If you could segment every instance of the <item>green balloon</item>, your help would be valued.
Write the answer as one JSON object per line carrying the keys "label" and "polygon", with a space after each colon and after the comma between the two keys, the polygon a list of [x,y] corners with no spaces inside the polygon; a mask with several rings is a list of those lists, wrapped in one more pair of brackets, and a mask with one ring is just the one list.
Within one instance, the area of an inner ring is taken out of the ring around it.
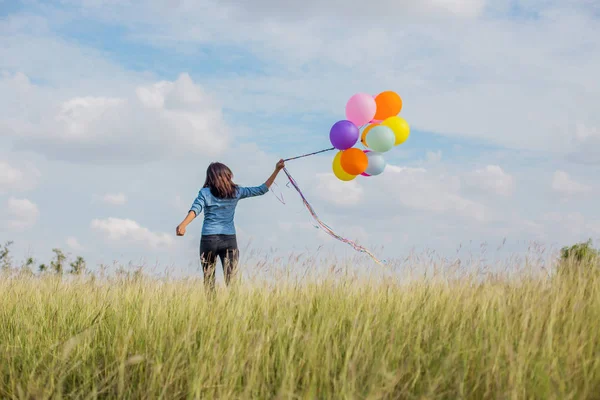
{"label": "green balloon", "polygon": [[379,153],[383,153],[388,151],[393,148],[396,140],[395,135],[392,129],[386,126],[379,125],[372,128],[368,133],[366,137],[366,143],[368,147],[374,151]]}

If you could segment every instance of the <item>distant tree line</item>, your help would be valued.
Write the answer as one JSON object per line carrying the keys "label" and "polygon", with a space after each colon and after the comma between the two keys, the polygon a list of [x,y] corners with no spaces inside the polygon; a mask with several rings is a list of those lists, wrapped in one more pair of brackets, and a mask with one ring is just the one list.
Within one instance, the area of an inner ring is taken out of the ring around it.
{"label": "distant tree line", "polygon": [[593,247],[591,239],[585,242],[581,242],[570,246],[566,246],[561,249],[560,256],[560,261],[558,264],[557,269],[559,273],[576,273],[582,270],[582,268],[593,268],[600,271],[600,250]]}
{"label": "distant tree line", "polygon": [[592,241],[591,239],[586,242],[577,243],[571,246],[563,247],[561,250],[561,259],[564,261],[572,260],[580,262],[584,262],[595,261],[600,255],[600,251],[592,246]]}
{"label": "distant tree line", "polygon": [[[558,272],[567,272],[575,270],[578,268],[600,268],[600,250],[593,247],[591,238],[590,240],[563,247],[560,252],[560,258],[557,266]],[[74,275],[83,275],[86,271],[86,262],[83,257],[78,256],[70,262],[67,255],[59,248],[52,249],[54,256],[48,263],[42,263],[37,265],[37,271],[40,273],[53,273],[59,275],[66,273]],[[33,273],[36,268],[36,261],[33,257],[29,257],[19,265],[15,265],[11,252],[12,241],[8,241],[0,246],[0,272],[6,272],[19,271],[29,273]],[[138,270],[134,273],[137,277],[142,271]],[[122,269],[120,273],[126,273]]]}
{"label": "distant tree line", "polygon": [[[55,248],[53,250],[54,256],[49,263],[42,263],[37,266],[37,270],[41,273],[45,273],[49,272],[61,275],[66,272],[75,275],[82,275],[86,270],[86,262],[83,257],[77,256],[70,264],[68,258],[61,249]],[[20,265],[15,265],[11,252],[12,241],[8,241],[0,246],[0,270],[3,272],[10,272],[16,270],[33,273],[36,265],[36,261],[33,257],[29,257]]]}

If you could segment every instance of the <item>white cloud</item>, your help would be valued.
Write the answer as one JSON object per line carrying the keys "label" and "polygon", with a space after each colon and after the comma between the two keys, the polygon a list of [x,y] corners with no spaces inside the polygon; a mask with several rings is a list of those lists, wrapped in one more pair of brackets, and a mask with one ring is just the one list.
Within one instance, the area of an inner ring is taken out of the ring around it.
{"label": "white cloud", "polygon": [[36,116],[21,112],[16,119],[9,110],[0,114],[0,125],[14,138],[16,149],[32,149],[49,157],[80,162],[113,162],[130,163],[155,160],[167,157],[182,157],[201,154],[212,156],[220,154],[229,144],[230,138],[219,107],[210,95],[192,80],[188,74],[183,73],[174,82],[166,81],[139,86],[125,97],[91,96],[87,95],[72,97],[57,103],[55,95],[44,101],[46,89],[32,85],[24,91],[5,84],[9,91],[4,96],[14,96],[18,89],[21,102],[30,104],[33,109],[40,109]]}
{"label": "white cloud", "polygon": [[104,195],[102,199],[104,203],[112,205],[124,205],[127,201],[127,197],[126,195],[122,193],[118,193],[114,194],[109,193]]}
{"label": "white cloud", "polygon": [[[171,18],[179,19],[187,23],[202,17],[202,11],[220,21],[227,17],[240,21],[255,20],[257,16],[266,20],[282,19],[286,21],[306,20],[314,18],[335,18],[347,21],[359,18],[370,21],[382,20],[386,21],[425,16],[437,15],[464,18],[476,17],[483,12],[486,0],[424,0],[417,2],[406,0],[376,0],[368,3],[358,0],[351,1],[335,0],[324,2],[311,0],[301,3],[282,3],[275,0],[258,0],[251,3],[240,2],[233,0],[195,2],[187,0],[183,0],[173,3],[159,0],[142,2],[138,1],[122,2],[100,1],[79,1],[69,0],[64,2],[81,8],[86,13],[92,12],[104,19],[132,23],[143,21],[147,23],[156,21],[156,15],[167,15]],[[192,32],[197,35],[204,31],[197,29]],[[132,14],[135,9],[139,10],[136,14]],[[172,29],[179,28],[173,25]]]}
{"label": "white cloud", "polygon": [[[31,88],[29,78],[34,81],[42,81],[44,87],[56,92],[74,94],[81,91],[98,91],[103,94],[124,87],[128,89],[131,84],[136,85],[146,80],[152,74],[129,71],[109,59],[105,51],[83,46],[78,41],[56,35],[55,28],[62,26],[74,16],[65,9],[61,11],[43,5],[43,9],[9,15],[0,21],[0,46],[3,56],[0,60],[0,71],[16,72],[23,89]],[[15,108],[22,104],[16,101]]]}
{"label": "white cloud", "polygon": [[470,184],[488,192],[503,196],[509,196],[513,194],[515,187],[515,180],[511,175],[507,173],[498,165],[489,165],[484,168],[475,170],[473,173],[469,174],[467,180]]}
{"label": "white cloud", "polygon": [[580,123],[576,125],[575,138],[576,142],[583,144],[590,139],[594,139],[600,137],[600,129],[594,128],[589,127],[584,124]]}
{"label": "white cloud", "polygon": [[90,225],[92,229],[102,233],[111,241],[126,242],[131,242],[140,244],[145,247],[151,248],[162,247],[171,247],[174,243],[173,235],[153,232],[134,221],[129,219],[123,219],[110,217],[106,219],[93,219]]}
{"label": "white cloud", "polygon": [[344,0],[332,0],[328,1],[310,0],[300,3],[293,2],[287,3],[282,3],[275,0],[258,0],[248,4],[238,2],[234,0],[226,0],[219,3],[232,6],[239,16],[243,17],[242,13],[249,15],[258,15],[264,18],[266,16],[271,17],[275,16],[291,20],[308,19],[317,17],[338,18],[345,20],[360,18],[371,21],[377,18],[385,20],[391,15],[404,17],[409,16],[426,16],[437,15],[461,17],[475,17],[481,14],[485,4],[485,0],[423,0],[416,2],[409,0],[377,0],[369,2],[357,0],[352,1]]}
{"label": "white cloud", "polygon": [[555,172],[552,181],[552,189],[557,192],[564,195],[573,195],[585,193],[590,191],[591,187],[578,182],[572,179],[569,174],[563,171],[559,170]]}
{"label": "white cloud", "polygon": [[574,139],[574,145],[568,157],[570,161],[577,163],[597,165],[600,164],[600,129],[587,126],[582,123],[578,123],[575,128]]}
{"label": "white cloud", "polygon": [[18,169],[14,168],[10,165],[4,161],[0,161],[0,191],[4,191],[14,187],[20,184],[24,178],[24,174]]}
{"label": "white cloud", "polygon": [[600,219],[593,220],[579,212],[568,212],[564,213],[556,212],[548,212],[541,217],[546,226],[546,230],[554,231],[564,242],[569,241],[586,240],[589,238],[597,239],[597,235],[600,235]]}
{"label": "white cloud", "polygon": [[333,204],[347,206],[351,206],[359,204],[361,202],[363,195],[363,190],[359,184],[355,181],[345,182],[339,180],[331,173],[320,173],[316,175],[317,182],[316,189],[317,189],[316,193],[321,198]]}
{"label": "white cloud", "polygon": [[69,248],[73,250],[78,251],[84,250],[84,248],[79,242],[77,238],[73,237],[69,237],[66,239],[66,243]]}
{"label": "white cloud", "polygon": [[54,118],[61,129],[53,130],[47,134],[66,141],[88,141],[99,135],[106,135],[106,132],[96,131],[89,128],[95,124],[101,122],[108,113],[115,112],[125,104],[125,100],[117,98],[93,97],[79,97],[68,100],[60,105],[58,113]]}
{"label": "white cloud", "polygon": [[8,221],[8,226],[13,229],[20,231],[30,228],[35,225],[39,217],[40,212],[36,204],[27,199],[19,199],[12,197],[10,197],[7,202],[6,212]]}
{"label": "white cloud", "polygon": [[10,164],[6,161],[0,160],[0,194],[5,192],[14,191],[23,191],[31,189],[36,186],[40,174],[38,170],[32,166],[28,165],[21,168],[18,168]]}
{"label": "white cloud", "polygon": [[184,209],[189,206],[189,205],[185,203],[180,195],[175,195],[171,203],[174,208],[178,210],[180,210]]}
{"label": "white cloud", "polygon": [[442,152],[443,151],[439,150],[435,152],[429,151],[426,154],[426,158],[427,162],[432,163],[439,163],[442,159]]}
{"label": "white cloud", "polygon": [[460,178],[431,172],[423,168],[411,168],[388,165],[384,174],[380,176],[384,179],[378,180],[377,189],[372,191],[376,197],[392,200],[388,207],[394,207],[399,204],[412,209],[444,214],[452,214],[482,222],[489,221],[492,217],[491,212],[484,205],[463,197],[460,193]]}

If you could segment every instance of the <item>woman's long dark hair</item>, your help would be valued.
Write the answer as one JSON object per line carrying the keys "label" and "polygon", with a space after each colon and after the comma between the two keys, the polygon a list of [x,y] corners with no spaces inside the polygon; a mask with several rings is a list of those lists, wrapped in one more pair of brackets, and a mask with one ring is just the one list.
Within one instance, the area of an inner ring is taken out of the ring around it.
{"label": "woman's long dark hair", "polygon": [[206,179],[204,186],[204,188],[210,188],[211,194],[218,198],[230,199],[235,198],[237,194],[238,186],[233,183],[233,175],[231,170],[225,165],[219,162],[215,162],[210,164],[207,170]]}

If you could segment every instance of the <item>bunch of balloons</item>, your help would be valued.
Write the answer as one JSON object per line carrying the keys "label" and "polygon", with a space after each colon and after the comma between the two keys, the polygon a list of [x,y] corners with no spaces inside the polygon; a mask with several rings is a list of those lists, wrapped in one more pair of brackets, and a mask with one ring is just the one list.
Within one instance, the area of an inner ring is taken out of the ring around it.
{"label": "bunch of balloons", "polygon": [[[357,93],[350,98],[346,105],[346,120],[342,120],[335,123],[330,130],[330,139],[334,148],[338,150],[333,161],[333,171],[336,177],[343,181],[351,181],[359,175],[366,177],[380,175],[384,171],[386,164],[383,154],[406,141],[410,134],[410,128],[408,124],[403,118],[398,116],[402,108],[403,103],[401,97],[393,91],[386,91],[374,96],[364,93]],[[353,147],[360,141],[365,149]]]}

